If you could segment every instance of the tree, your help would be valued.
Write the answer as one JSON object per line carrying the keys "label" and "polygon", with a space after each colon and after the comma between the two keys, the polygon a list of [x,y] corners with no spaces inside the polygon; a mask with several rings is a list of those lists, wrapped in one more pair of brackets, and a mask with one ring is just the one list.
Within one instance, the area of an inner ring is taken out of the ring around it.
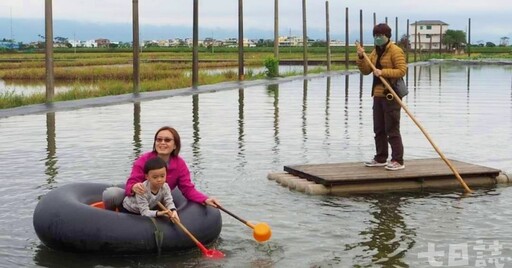
{"label": "tree", "polygon": [[405,34],[403,34],[399,40],[397,45],[401,47],[402,49],[406,49],[410,48],[410,43],[408,39],[408,36]]}
{"label": "tree", "polygon": [[444,37],[443,38],[443,42],[447,47],[448,49],[452,49],[454,48],[458,50],[459,49],[464,45],[466,44],[466,35],[464,31],[458,30],[447,30]]}
{"label": "tree", "polygon": [[496,45],[492,42],[486,42],[486,47],[495,47]]}
{"label": "tree", "polygon": [[502,37],[500,38],[500,42],[499,46],[504,46],[504,47],[508,46],[509,42],[509,37]]}

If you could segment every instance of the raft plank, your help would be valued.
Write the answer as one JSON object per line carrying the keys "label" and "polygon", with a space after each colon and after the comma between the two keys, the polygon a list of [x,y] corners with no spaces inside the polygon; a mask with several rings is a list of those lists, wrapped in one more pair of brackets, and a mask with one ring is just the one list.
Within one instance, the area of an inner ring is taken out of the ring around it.
{"label": "raft plank", "polygon": [[[446,163],[441,158],[432,158],[430,159],[418,159],[405,161],[406,168],[398,171],[389,171],[382,167],[367,167],[361,162],[337,163],[316,164],[296,165],[284,166],[284,171],[296,176],[310,180],[323,185],[333,185],[388,180],[412,180],[443,179],[449,177],[456,177]],[[501,171],[497,169],[450,159],[449,160],[456,169],[462,178],[466,177],[485,176],[494,177],[498,176]]]}

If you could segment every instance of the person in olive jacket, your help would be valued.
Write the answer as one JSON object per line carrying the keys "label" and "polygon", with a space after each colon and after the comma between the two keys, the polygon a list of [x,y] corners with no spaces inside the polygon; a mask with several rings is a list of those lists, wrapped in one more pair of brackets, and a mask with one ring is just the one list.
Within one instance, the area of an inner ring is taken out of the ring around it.
{"label": "person in olive jacket", "polygon": [[[369,59],[376,68],[375,72],[363,57],[364,49],[362,46],[358,48],[358,54],[357,65],[362,74],[367,75],[373,72],[372,96],[373,98],[373,124],[375,139],[376,154],[370,161],[363,163],[367,166],[372,167],[384,167],[388,170],[399,170],[405,168],[403,157],[404,151],[400,130],[400,117],[401,107],[399,103],[392,99],[387,99],[386,96],[389,93],[379,77],[384,77],[391,85],[398,79],[405,76],[407,70],[407,66],[403,50],[391,41],[391,28],[386,24],[382,23],[377,25],[373,29],[373,34],[375,47],[369,55]],[[389,156],[388,149],[388,142],[391,148],[391,160],[387,162]]]}

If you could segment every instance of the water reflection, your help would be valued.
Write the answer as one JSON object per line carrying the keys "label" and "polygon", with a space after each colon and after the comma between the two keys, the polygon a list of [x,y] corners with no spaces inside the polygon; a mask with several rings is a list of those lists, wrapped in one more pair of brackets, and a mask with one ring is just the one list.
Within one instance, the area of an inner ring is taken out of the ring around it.
{"label": "water reflection", "polygon": [[141,153],[142,147],[141,136],[141,119],[140,117],[141,113],[141,109],[140,102],[136,102],[134,103],[133,114],[133,128],[134,126],[133,133],[133,143],[134,159],[138,157]]}
{"label": "water reflection", "polygon": [[56,155],[56,146],[55,113],[51,112],[46,114],[46,130],[47,148],[46,146],[47,155],[45,161],[45,173],[48,177],[46,186],[50,189],[54,188],[54,185],[56,182],[55,178],[58,174],[58,169],[57,165],[58,159]]}
{"label": "water reflection", "polygon": [[349,133],[348,135],[349,129],[349,76],[345,76],[345,94],[344,105],[345,103],[344,110],[344,126],[345,124],[344,131],[344,135],[346,139],[349,139]]}
{"label": "water reflection", "polygon": [[245,148],[244,135],[245,137],[244,130],[244,121],[245,123],[244,116],[244,89],[239,89],[238,92],[238,123],[237,121],[238,129],[238,150],[237,154],[238,164],[238,170],[243,171],[247,161],[245,158],[245,152],[244,146]]}
{"label": "water reflection", "polygon": [[324,134],[325,134],[324,145],[329,145],[328,141],[330,137],[330,120],[329,116],[330,114],[329,110],[330,110],[331,82],[331,77],[327,77],[326,80],[326,88],[325,107],[325,120],[324,129],[325,127]]}
{"label": "water reflection", "polygon": [[369,222],[367,229],[359,233],[361,242],[353,244],[347,245],[347,250],[356,250],[356,252],[365,252],[362,254],[357,254],[354,258],[354,263],[369,263],[367,259],[371,257],[371,263],[382,265],[385,267],[409,267],[404,260],[405,253],[413,247],[415,243],[414,239],[416,235],[415,231],[406,225],[401,208],[404,204],[406,199],[399,195],[387,194],[385,195],[376,195],[366,201],[371,202],[370,210],[373,217]]}
{"label": "water reflection", "polygon": [[[141,131],[164,111],[174,110],[176,124],[185,125],[183,132],[192,137],[192,143],[184,145],[190,154],[193,172],[203,172],[211,177],[225,177],[233,180],[242,173],[254,173],[256,178],[265,180],[261,167],[279,168],[292,162],[313,160],[322,162],[337,161],[336,156],[330,156],[331,140],[342,141],[342,148],[349,154],[357,154],[366,148],[364,144],[371,135],[371,118],[364,118],[371,114],[370,80],[360,75],[358,95],[355,76],[349,97],[350,76],[308,80],[273,85],[246,91],[242,89],[224,93],[219,97],[213,95],[203,96],[201,107],[204,112],[233,113],[228,134],[212,137],[213,144],[232,144],[219,149],[208,147],[211,143],[201,142],[201,135],[218,126],[226,118],[199,115],[199,94],[133,104],[133,148],[121,148],[128,156],[141,154]],[[291,266],[295,263],[315,263],[325,257],[327,251],[340,245],[349,244],[336,253],[332,263],[349,266],[422,267],[417,258],[418,246],[436,240],[434,228],[423,224],[434,210],[441,217],[447,215],[446,211],[427,208],[406,194],[384,195],[367,198],[361,197],[355,201],[363,204],[355,213],[352,209],[348,218],[327,214],[309,218],[305,215],[305,223],[314,225],[319,229],[327,229],[336,225],[357,227],[342,233],[343,239],[324,239],[324,246],[318,246],[316,241],[301,240],[304,244],[296,243],[289,219],[297,216],[295,210],[280,210],[280,204],[302,204],[314,198],[291,192],[285,194],[273,184],[253,183],[250,192],[264,193],[268,198],[268,218],[275,228],[278,240],[268,245],[280,248],[267,250],[233,234],[240,231],[240,225],[227,223],[223,227],[223,236],[233,240],[218,245],[231,254],[225,260],[225,266],[272,266]],[[510,136],[510,108],[512,101],[512,78],[509,72],[499,73],[496,79],[487,79],[485,73],[474,67],[433,65],[417,67],[417,76],[406,77],[406,83],[417,86],[409,100],[418,102],[417,112],[434,126],[433,130],[446,142],[447,151],[485,165],[491,163],[510,171],[509,147],[506,138]],[[93,108],[77,111],[59,112],[59,123],[54,112],[46,114],[46,149],[40,115],[22,117],[23,123],[42,132],[36,159],[44,159],[44,170],[35,170],[38,176],[37,186],[52,188],[83,171],[64,164],[76,138],[64,124],[78,117],[96,117],[98,109]],[[13,233],[33,244],[25,247],[36,265],[69,267],[75,264],[82,267],[103,266],[117,267],[140,266],[208,266],[197,251],[174,256],[102,256],[78,255],[52,251],[38,244],[37,236],[26,237],[26,228],[17,228]],[[487,213],[497,218],[482,227],[487,217],[472,212],[493,202],[498,205],[510,195],[499,187],[501,202],[494,202],[492,194],[472,195],[471,206],[462,205],[455,207],[462,213],[476,217],[474,221],[460,222],[466,230],[487,230],[489,236],[499,236],[506,228],[506,210],[495,208]],[[225,191],[225,183],[211,183],[209,191],[226,196],[251,218],[261,218],[261,213],[244,195],[249,187],[243,183],[229,185],[232,191]],[[131,114],[131,105],[115,105],[103,108],[102,116],[92,134],[98,135],[93,144],[83,144],[85,149],[104,147],[101,137],[109,137],[106,126],[119,121],[116,117],[119,111]],[[234,160],[235,171],[215,170],[204,160],[219,152],[227,156],[217,161],[223,163]],[[1,130],[15,139],[19,130],[9,124],[17,125],[19,118],[1,120]],[[428,145],[414,144],[416,140],[410,135],[410,142],[418,157],[430,154],[431,149]],[[434,195],[427,199],[434,208],[446,207],[441,199],[456,199],[458,195],[438,197]],[[467,133],[492,126],[499,127],[497,131],[482,138]],[[446,239],[461,240],[458,228],[447,224]],[[2,234],[8,239],[2,245],[8,254],[16,255],[18,249],[9,245],[11,235]],[[305,237],[314,237],[315,233],[301,225],[295,230]],[[98,169],[93,175],[102,175],[120,171],[109,167],[104,170]],[[455,147],[455,143],[465,142],[454,137],[463,135],[470,146]],[[148,109],[141,118],[141,105],[152,107],[162,105],[163,109]],[[315,204],[307,209],[322,211],[328,204]],[[252,113],[261,113],[259,124],[253,124]],[[272,158],[261,157],[257,167],[251,159],[273,153]],[[20,146],[5,144],[4,148],[14,153]],[[302,146],[288,145],[288,139],[295,141],[302,139]],[[404,124],[404,130],[417,132],[413,124]],[[316,141],[324,143],[323,150],[313,150]],[[59,127],[59,151],[56,145],[56,127]],[[128,130],[122,138],[131,139],[132,133]],[[437,79],[444,84],[443,90],[435,84]],[[227,95],[230,101],[218,108]],[[498,103],[493,109],[487,109],[489,103]],[[480,148],[492,148],[493,152],[476,149]],[[458,109],[466,103],[468,111]],[[13,260],[18,263],[25,261],[21,257]],[[175,103],[187,108],[177,110]],[[260,135],[261,139],[249,139],[254,135]],[[494,73],[497,69],[484,69],[489,72]],[[481,240],[487,234],[474,237]],[[305,247],[310,251],[302,256]],[[78,258],[87,260],[77,264]],[[268,144],[269,139],[275,140],[272,145]],[[192,97],[192,102],[182,102]],[[293,261],[288,256],[298,256]],[[18,159],[25,156],[18,153]],[[32,224],[29,218],[27,226]],[[237,159],[228,156],[236,155]]]}
{"label": "water reflection", "polygon": [[273,110],[274,108],[273,117],[273,132],[274,144],[272,147],[273,157],[274,155],[273,163],[278,163],[280,162],[278,157],[279,155],[279,147],[280,143],[279,130],[279,84],[270,84],[272,85],[267,85],[267,93],[269,96],[273,96]]}
{"label": "water reflection", "polygon": [[[29,96],[34,94],[38,94],[45,93],[46,89],[46,84],[43,80],[42,82],[30,80],[4,80],[0,79],[0,93],[12,93],[16,95],[20,95]],[[97,86],[92,81],[90,84],[80,83],[65,81],[55,81],[55,93],[64,93],[71,90],[76,87],[83,88],[89,90],[96,90]]]}
{"label": "water reflection", "polygon": [[307,106],[308,86],[308,80],[304,79],[303,82],[303,88],[302,109],[302,117],[301,115],[302,123],[301,127],[302,133],[302,143],[301,145],[303,150],[303,156],[306,161],[307,157],[308,150],[306,145],[308,137],[307,136]]}
{"label": "water reflection", "polygon": [[195,93],[192,97],[192,127],[193,131],[192,136],[193,141],[192,146],[192,154],[193,158],[192,163],[192,170],[196,172],[201,170],[200,165],[202,161],[200,146],[200,134],[199,123],[200,125],[199,118],[199,95]]}

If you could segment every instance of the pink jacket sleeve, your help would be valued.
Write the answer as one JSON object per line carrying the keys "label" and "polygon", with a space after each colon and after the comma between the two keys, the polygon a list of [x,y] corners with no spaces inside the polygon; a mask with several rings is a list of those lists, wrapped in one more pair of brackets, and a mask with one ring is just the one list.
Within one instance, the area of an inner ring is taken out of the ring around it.
{"label": "pink jacket sleeve", "polygon": [[156,155],[156,153],[150,152],[146,153],[145,153],[138,158],[134,163],[132,167],[131,173],[126,183],[125,188],[125,195],[127,196],[131,196],[132,194],[132,189],[133,185],[139,182],[145,182],[144,167],[145,163],[149,158],[157,156]]}
{"label": "pink jacket sleeve", "polygon": [[[191,180],[190,172],[185,162],[180,156],[172,158],[170,168],[168,171],[172,172],[172,176],[167,176],[167,181],[170,187],[173,188],[176,186],[179,188],[182,193],[188,200],[199,203],[203,203],[208,197],[202,193],[197,190]],[[172,182],[168,181],[172,180]]]}

